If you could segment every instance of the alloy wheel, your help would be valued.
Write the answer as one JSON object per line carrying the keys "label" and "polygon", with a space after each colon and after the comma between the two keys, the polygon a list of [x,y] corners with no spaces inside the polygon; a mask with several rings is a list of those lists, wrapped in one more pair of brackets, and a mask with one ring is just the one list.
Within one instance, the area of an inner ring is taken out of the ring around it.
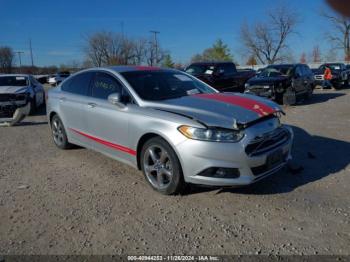
{"label": "alloy wheel", "polygon": [[52,124],[52,131],[54,142],[59,146],[61,146],[64,142],[64,137],[63,126],[60,120],[55,118]]}
{"label": "alloy wheel", "polygon": [[154,187],[161,190],[168,187],[172,180],[173,176],[173,172],[172,163],[168,153],[165,149],[160,146],[156,145],[151,145],[153,146],[148,147],[144,155],[143,163],[144,167],[145,174],[148,180],[152,185]]}

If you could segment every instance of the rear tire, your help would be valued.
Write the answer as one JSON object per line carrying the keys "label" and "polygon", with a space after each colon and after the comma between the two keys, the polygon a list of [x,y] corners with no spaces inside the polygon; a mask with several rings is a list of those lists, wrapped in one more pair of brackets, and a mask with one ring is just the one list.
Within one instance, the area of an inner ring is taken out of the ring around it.
{"label": "rear tire", "polygon": [[51,129],[54,142],[57,147],[61,149],[68,149],[72,148],[72,144],[69,143],[68,140],[64,126],[61,120],[58,115],[54,115],[51,121]]}
{"label": "rear tire", "polygon": [[159,137],[155,137],[147,141],[142,148],[140,160],[141,160],[141,168],[146,179],[153,189],[162,194],[167,195],[171,195],[179,193],[184,190],[185,183],[183,177],[182,169],[178,158],[175,152],[171,147],[166,141]]}

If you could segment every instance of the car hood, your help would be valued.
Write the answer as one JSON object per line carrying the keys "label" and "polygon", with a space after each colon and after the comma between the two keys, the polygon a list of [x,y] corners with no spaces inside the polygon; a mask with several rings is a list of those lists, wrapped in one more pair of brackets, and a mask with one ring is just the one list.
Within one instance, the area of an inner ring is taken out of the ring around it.
{"label": "car hood", "polygon": [[193,119],[207,126],[233,129],[237,129],[245,126],[250,123],[278,112],[283,112],[280,106],[269,100],[255,96],[236,93],[215,93],[213,94],[198,94],[169,100],[159,103],[150,103],[148,106],[155,109],[169,112],[185,116]]}
{"label": "car hood", "polygon": [[276,77],[255,77],[250,79],[247,83],[250,85],[267,85],[275,83],[283,82],[288,80],[290,78],[287,76],[278,76]]}
{"label": "car hood", "polygon": [[29,88],[26,86],[0,86],[0,94],[11,94],[24,92]]}

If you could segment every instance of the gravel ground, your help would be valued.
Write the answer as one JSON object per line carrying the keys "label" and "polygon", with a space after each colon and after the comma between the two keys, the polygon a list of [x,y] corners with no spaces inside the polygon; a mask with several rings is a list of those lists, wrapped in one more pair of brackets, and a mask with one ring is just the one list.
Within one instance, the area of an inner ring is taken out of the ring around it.
{"label": "gravel ground", "polygon": [[18,127],[0,127],[0,254],[178,254],[344,254],[350,254],[350,90],[328,91],[318,90],[310,102],[287,108],[283,121],[293,126],[295,133],[294,162],[304,168],[302,172],[294,174],[285,170],[251,187],[240,189],[220,189],[193,187],[181,196],[163,196],[153,191],[146,183],[141,173],[102,155],[82,148],[66,151],[58,150],[52,142],[44,113],[26,118]]}

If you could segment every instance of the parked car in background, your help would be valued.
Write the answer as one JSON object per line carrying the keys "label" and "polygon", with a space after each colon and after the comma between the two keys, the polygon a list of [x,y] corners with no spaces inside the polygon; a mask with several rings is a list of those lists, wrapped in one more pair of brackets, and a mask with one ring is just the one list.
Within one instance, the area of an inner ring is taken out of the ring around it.
{"label": "parked car in background", "polygon": [[0,75],[0,122],[5,123],[9,125],[13,125],[21,121],[24,117],[33,112],[39,107],[45,103],[45,94],[44,90],[42,86],[34,77],[30,75],[14,74],[9,74],[7,75]]}
{"label": "parked car in background", "polygon": [[316,70],[314,70],[315,83],[318,85],[322,85],[322,84],[324,80],[324,74],[326,67],[329,67],[332,73],[332,77],[331,82],[332,86],[337,89],[344,87],[350,86],[350,70],[345,64],[341,63],[325,63],[327,64],[323,64]]}
{"label": "parked car in background", "polygon": [[245,88],[245,93],[252,94],[272,99],[281,104],[295,104],[298,97],[302,96],[309,98],[312,94],[315,86],[314,79],[314,74],[308,66],[304,64],[282,64],[278,65],[271,65],[262,70],[261,73],[247,82]]}
{"label": "parked car in background", "polygon": [[50,76],[48,81],[51,86],[55,86],[59,84],[71,75],[70,74],[69,72],[61,72]]}
{"label": "parked car in background", "polygon": [[280,170],[286,163],[290,157],[293,134],[290,128],[281,124],[278,117],[282,109],[272,101],[254,96],[235,93],[221,93],[191,75],[175,70],[150,67],[124,66],[84,70],[70,77],[59,86],[48,91],[47,114],[51,129],[54,143],[61,149],[65,149],[74,144],[95,150],[142,170],[146,179],[152,188],[164,194],[173,194],[180,191],[186,183],[190,183],[217,186],[243,186],[256,182]]}
{"label": "parked car in background", "polygon": [[247,80],[255,76],[255,70],[237,70],[235,64],[231,62],[202,62],[200,63],[194,63],[188,66],[185,70],[185,72],[190,74],[205,82],[216,89],[221,92],[226,92],[230,91],[237,92],[244,92],[244,86]]}
{"label": "parked car in background", "polygon": [[49,75],[34,75],[35,78],[39,83],[44,84],[48,83]]}

